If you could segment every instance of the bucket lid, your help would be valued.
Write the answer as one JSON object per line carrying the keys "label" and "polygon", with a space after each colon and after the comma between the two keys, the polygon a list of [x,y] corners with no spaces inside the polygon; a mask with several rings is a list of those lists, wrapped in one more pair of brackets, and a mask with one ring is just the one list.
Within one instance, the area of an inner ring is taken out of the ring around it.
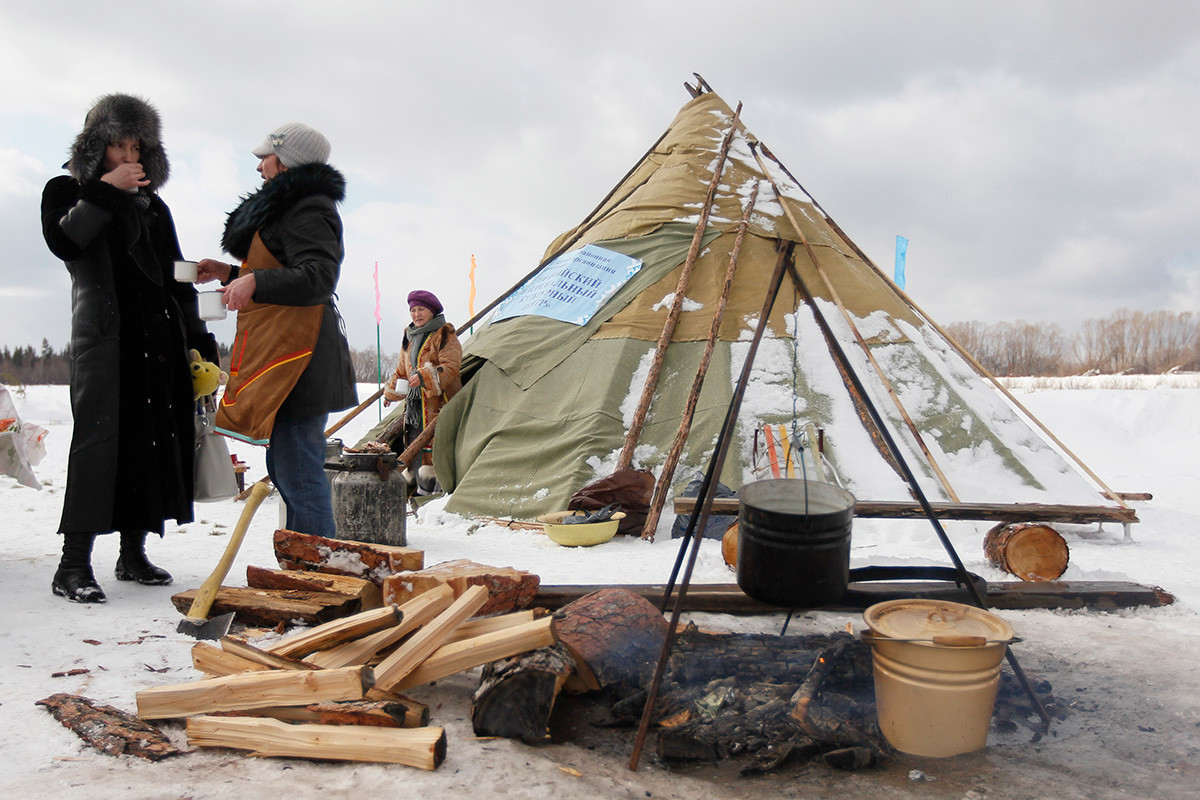
{"label": "bucket lid", "polygon": [[878,636],[897,639],[931,639],[935,636],[953,635],[981,636],[990,641],[1013,639],[1015,633],[1010,624],[998,616],[973,606],[949,601],[921,599],[897,599],[876,604],[866,609],[863,615],[865,623]]}

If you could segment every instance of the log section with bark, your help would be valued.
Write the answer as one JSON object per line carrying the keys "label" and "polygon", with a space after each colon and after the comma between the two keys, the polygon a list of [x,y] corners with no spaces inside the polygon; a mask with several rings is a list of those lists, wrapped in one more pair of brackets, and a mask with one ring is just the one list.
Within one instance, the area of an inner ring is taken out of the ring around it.
{"label": "log section with bark", "polygon": [[311,571],[321,573],[347,575],[366,579],[380,585],[386,577],[396,572],[423,569],[423,551],[410,548],[321,537],[283,529],[274,533],[274,549],[280,567],[286,570]]}
{"label": "log section with bark", "polygon": [[331,573],[319,573],[308,571],[270,569],[249,565],[247,569],[247,586],[251,588],[268,589],[288,589],[349,595],[358,599],[363,611],[379,608],[383,605],[380,588],[374,582],[361,578]]}
{"label": "log section with bark", "polygon": [[513,611],[528,607],[537,593],[540,582],[538,575],[508,567],[487,566],[465,559],[459,559],[441,563],[421,570],[400,572],[385,578],[382,587],[384,601],[390,603],[402,603],[435,586],[445,584],[451,586],[457,598],[470,586],[480,585],[488,589],[489,599],[477,614],[482,616]]}
{"label": "log section with bark", "polygon": [[519,739],[533,744],[548,738],[550,717],[559,692],[574,669],[574,661],[564,648],[552,645],[493,662],[484,667],[479,687],[474,695],[471,711],[473,730],[477,736],[499,736]]}
{"label": "log section with bark", "polygon": [[614,685],[635,686],[643,685],[653,671],[667,633],[668,623],[654,605],[639,595],[622,588],[606,588],[584,596],[566,605],[554,614],[556,637],[576,661],[576,672],[567,682],[568,691],[593,691]]}
{"label": "log section with bark", "polygon": [[[313,626],[357,613],[360,609],[358,599],[345,595],[332,593],[289,590],[270,590],[223,586],[218,589],[209,612],[210,617],[233,612],[238,623],[248,626],[275,627],[281,623],[288,625],[298,621],[302,624]],[[171,601],[178,610],[186,616],[199,589],[190,589],[172,596]]]}

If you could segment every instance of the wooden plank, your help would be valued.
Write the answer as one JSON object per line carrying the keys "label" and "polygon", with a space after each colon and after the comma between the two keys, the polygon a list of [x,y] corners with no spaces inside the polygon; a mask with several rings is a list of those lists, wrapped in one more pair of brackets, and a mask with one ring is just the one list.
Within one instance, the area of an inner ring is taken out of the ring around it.
{"label": "wooden plank", "polygon": [[394,763],[430,770],[437,768],[445,758],[446,742],[444,729],[439,727],[409,728],[389,728],[311,724],[290,724],[269,718],[201,716],[187,720],[188,744],[201,747],[224,747],[251,751],[249,755],[294,757],[329,760]]}
{"label": "wooden plank", "polygon": [[[1075,523],[1108,522],[1133,523],[1139,521],[1135,509],[1110,506],[1091,506],[1046,504],[958,503],[938,501],[929,503],[938,519],[1022,522],[1060,522]],[[860,500],[856,502],[854,516],[862,518],[925,518],[926,514],[919,503],[908,501],[882,501]],[[738,498],[714,498],[710,513],[716,515],[738,514],[739,502]],[[695,511],[697,498],[680,496],[673,501],[675,514],[690,515]]]}
{"label": "wooden plank", "polygon": [[[1107,610],[1145,606],[1156,607],[1173,604],[1175,597],[1161,588],[1128,582],[1109,581],[1029,582],[988,582],[986,601],[989,608],[1001,609],[1066,608],[1085,608],[1091,610]],[[696,584],[689,586],[683,610],[740,614],[776,613],[785,610],[747,597],[736,584]],[[552,610],[605,587],[600,585],[543,585],[534,604]],[[880,593],[879,600],[888,599],[889,592],[894,596],[909,596],[946,589],[950,583],[941,581],[913,581],[909,582],[871,582],[872,591]],[[644,597],[652,603],[660,604],[666,585],[642,584],[620,586]],[[861,606],[830,606],[826,610],[855,610]],[[677,585],[672,602],[679,593]]]}
{"label": "wooden plank", "polygon": [[[322,592],[309,592],[290,590],[265,590],[224,586],[218,589],[209,612],[210,617],[232,612],[239,623],[249,626],[274,627],[281,623],[292,624],[296,619],[311,627],[331,620],[359,612],[358,599],[345,595]],[[172,596],[171,601],[181,613],[187,614],[198,591],[191,589]]]}
{"label": "wooden plank", "polygon": [[145,689],[136,693],[138,716],[144,719],[178,718],[220,711],[231,711],[273,706],[306,705],[327,701],[360,700],[373,683],[373,675],[369,667],[348,667],[343,669],[306,671],[276,670],[243,673],[222,677]]}
{"label": "wooden plank", "polygon": [[210,643],[201,641],[194,644],[191,650],[193,665],[195,669],[209,677],[218,677],[247,672],[261,671],[271,669],[267,665],[247,659],[229,652]]}
{"label": "wooden plank", "polygon": [[261,664],[271,669],[292,670],[313,670],[319,668],[300,660],[261,649],[241,639],[229,636],[223,636],[220,641],[221,648],[227,652],[249,661]]}
{"label": "wooden plank", "polygon": [[383,605],[380,587],[370,580],[346,575],[295,570],[271,569],[247,565],[247,587],[262,589],[294,589],[317,592],[330,592],[353,596],[359,599],[361,609],[366,610],[379,608]]}

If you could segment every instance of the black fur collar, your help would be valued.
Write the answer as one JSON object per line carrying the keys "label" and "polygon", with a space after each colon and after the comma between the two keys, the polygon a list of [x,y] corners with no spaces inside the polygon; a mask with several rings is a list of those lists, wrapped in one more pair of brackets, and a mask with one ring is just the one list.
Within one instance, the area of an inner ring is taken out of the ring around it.
{"label": "black fur collar", "polygon": [[345,196],[345,178],[337,169],[325,163],[311,163],[288,169],[267,182],[259,189],[243,198],[240,204],[228,215],[222,240],[222,248],[234,258],[245,259],[256,232],[280,215],[301,199],[318,194],[326,195],[336,202],[341,202]]}

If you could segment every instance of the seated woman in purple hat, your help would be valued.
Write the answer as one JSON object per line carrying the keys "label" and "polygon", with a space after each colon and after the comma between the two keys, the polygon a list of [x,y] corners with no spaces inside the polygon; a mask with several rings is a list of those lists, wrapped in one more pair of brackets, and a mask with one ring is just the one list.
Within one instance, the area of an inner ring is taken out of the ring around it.
{"label": "seated woman in purple hat", "polygon": [[[384,390],[384,406],[403,399],[405,403],[403,445],[394,449],[403,450],[434,420],[445,403],[461,389],[460,374],[462,351],[454,326],[446,322],[442,305],[434,294],[426,290],[414,290],[407,297],[412,323],[405,330],[401,354],[397,366]],[[432,448],[427,446],[416,463],[420,465],[414,477],[411,465],[404,470],[404,476],[410,486],[415,482],[420,493],[428,494],[434,490],[435,480],[432,463]]]}

